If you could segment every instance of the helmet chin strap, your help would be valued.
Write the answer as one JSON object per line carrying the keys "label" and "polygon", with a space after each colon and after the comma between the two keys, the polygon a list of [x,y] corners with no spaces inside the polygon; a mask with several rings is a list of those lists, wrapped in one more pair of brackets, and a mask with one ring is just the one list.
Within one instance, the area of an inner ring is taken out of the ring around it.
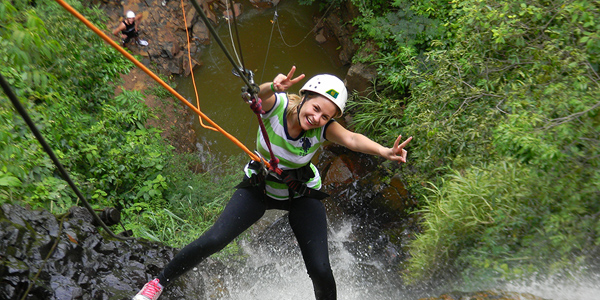
{"label": "helmet chin strap", "polygon": [[297,115],[298,123],[301,127],[300,116],[300,112],[301,108],[304,104],[306,100],[307,95],[305,94],[303,97],[301,102],[299,106],[298,104],[297,111]]}

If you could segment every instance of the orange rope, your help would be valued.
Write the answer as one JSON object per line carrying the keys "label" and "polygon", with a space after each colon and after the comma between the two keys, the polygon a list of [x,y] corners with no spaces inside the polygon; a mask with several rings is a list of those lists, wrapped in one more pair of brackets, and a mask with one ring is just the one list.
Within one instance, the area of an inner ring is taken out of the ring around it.
{"label": "orange rope", "polygon": [[[194,88],[196,99],[198,109],[200,109],[200,107],[199,98],[194,76],[192,62],[191,57],[190,42],[188,29],[186,17],[186,13],[184,8],[184,4],[183,0],[181,0],[181,5],[184,23],[185,29],[186,30],[187,48],[188,59],[189,65],[192,81]],[[207,126],[203,124],[202,119],[199,115],[198,117],[199,121],[202,127],[212,130],[217,131],[214,127]]]}
{"label": "orange rope", "polygon": [[[191,109],[202,118],[204,119],[216,129],[228,138],[250,156],[250,158],[256,161],[261,161],[261,158],[249,150],[249,149],[233,136],[220,127],[197,108],[191,104],[171,87],[126,51],[105,34],[96,27],[83,16],[73,8],[62,0],[54,0],[81,21],[89,28],[109,44],[146,73],[158,83],[165,88],[179,100]],[[263,159],[262,159],[268,169],[270,165]]]}

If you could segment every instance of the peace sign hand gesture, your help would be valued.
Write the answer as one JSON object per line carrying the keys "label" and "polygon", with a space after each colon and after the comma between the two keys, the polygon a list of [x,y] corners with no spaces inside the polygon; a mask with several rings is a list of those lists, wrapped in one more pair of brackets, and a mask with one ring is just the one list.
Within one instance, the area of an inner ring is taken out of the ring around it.
{"label": "peace sign hand gesture", "polygon": [[274,78],[273,83],[273,87],[277,92],[281,92],[285,91],[295,84],[302,80],[305,76],[305,74],[302,74],[295,78],[293,78],[296,68],[295,66],[292,66],[291,70],[289,71],[287,75],[281,74],[279,74]]}
{"label": "peace sign hand gesture", "polygon": [[382,154],[383,157],[389,160],[396,161],[400,163],[404,163],[406,162],[407,152],[404,148],[412,139],[412,137],[410,137],[400,144],[401,138],[402,140],[402,135],[399,135],[392,148],[387,148],[387,149],[386,153]]}

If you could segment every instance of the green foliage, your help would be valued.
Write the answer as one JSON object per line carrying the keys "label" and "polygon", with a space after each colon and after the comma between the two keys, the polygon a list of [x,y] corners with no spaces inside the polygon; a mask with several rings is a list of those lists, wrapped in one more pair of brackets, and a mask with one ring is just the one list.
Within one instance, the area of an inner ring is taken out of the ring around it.
{"label": "green foliage", "polygon": [[[515,164],[500,163],[483,169],[471,168],[465,175],[455,172],[441,181],[442,189],[434,186],[428,189],[431,193],[431,197],[426,197],[426,206],[419,212],[427,215],[423,222],[423,231],[411,245],[412,255],[410,273],[411,278],[420,278],[430,276],[430,274],[444,268],[448,268],[461,251],[469,253],[470,248],[477,244],[487,229],[497,226],[499,220],[509,221],[512,226],[504,227],[509,224],[499,224],[505,232],[500,236],[485,238],[510,239],[518,235],[520,227],[528,223],[521,220],[515,219],[522,208],[521,201],[527,201],[532,195],[525,187],[524,183],[529,177],[528,168]],[[491,256],[498,255],[507,255],[508,248],[506,244],[493,242],[485,245],[494,245],[492,251],[484,254],[477,250],[478,257],[484,260]]]}
{"label": "green foliage", "polygon": [[223,207],[234,191],[233,186],[242,179],[240,170],[247,159],[246,156],[231,157],[227,162],[214,162],[213,170],[220,170],[201,173],[192,172],[192,166],[204,165],[196,155],[182,155],[173,157],[166,166],[164,172],[170,175],[170,186],[166,202],[160,205],[144,202],[138,202],[123,211],[128,221],[125,226],[141,233],[141,236],[153,240],[157,240],[174,247],[183,247],[198,237],[213,224]]}
{"label": "green foliage", "polygon": [[[0,48],[0,59],[4,62],[0,70],[13,88],[35,123],[81,190],[99,206],[110,205],[126,207],[138,198],[161,199],[166,186],[164,177],[158,176],[171,152],[154,129],[146,129],[145,125],[149,112],[139,91],[125,91],[113,100],[114,84],[120,74],[127,72],[133,66],[53,1],[46,1],[35,8],[13,6],[7,1],[1,1],[2,18],[0,42],[7,47]],[[71,190],[55,174],[55,168],[19,115],[14,112],[7,98],[1,97],[1,122],[0,154],[5,178],[10,178],[13,184],[17,178],[20,184],[11,188],[11,193],[2,193],[2,201],[21,201],[35,207],[66,209],[78,201]],[[96,8],[87,8],[77,2],[72,5],[93,22],[104,23],[104,12]]]}
{"label": "green foliage", "polygon": [[[460,1],[453,12],[457,22],[452,24],[455,39],[451,48],[427,52],[424,60],[411,60],[410,95],[404,115],[404,132],[410,132],[416,137],[409,150],[414,173],[409,174],[412,190],[427,195],[423,208],[424,231],[412,245],[412,258],[407,271],[409,280],[431,278],[443,265],[458,270],[466,279],[470,276],[509,279],[537,272],[554,272],[568,266],[576,267],[586,261],[586,251],[598,246],[598,225],[600,162],[596,151],[600,146],[598,54],[598,25],[591,20],[600,18],[600,8],[591,1],[484,1]],[[423,182],[433,182],[437,188],[422,191]]]}
{"label": "green foliage", "polygon": [[404,103],[387,98],[383,98],[379,94],[375,94],[376,100],[366,97],[354,94],[348,104],[348,110],[353,110],[368,111],[370,114],[360,113],[354,115],[352,122],[355,130],[369,134],[370,133],[379,132],[383,133],[376,140],[382,142],[381,137],[397,137],[399,133],[400,122],[402,118],[403,107]]}
{"label": "green foliage", "polygon": [[349,108],[354,112],[352,125],[359,131],[367,133],[381,143],[390,143],[402,132],[407,133],[399,127],[407,123],[403,118],[406,101],[403,98],[409,95],[412,81],[419,78],[413,77],[413,63],[420,57],[422,52],[428,49],[444,47],[448,42],[440,40],[447,32],[450,4],[446,1],[412,1],[399,0],[391,2],[375,2],[353,1],[360,11],[362,16],[354,20],[354,24],[360,29],[357,34],[357,42],[361,43],[365,50],[355,57],[355,61],[370,63],[377,66],[378,78],[374,84],[377,90],[382,90],[369,96],[372,100],[361,97],[353,97],[349,102]]}
{"label": "green foliage", "polygon": [[114,100],[120,106],[107,106],[106,108],[111,110],[111,113],[115,114],[121,125],[127,129],[143,129],[148,118],[149,114],[147,107],[144,102],[144,97],[140,91],[134,90],[133,91],[123,90],[121,94],[115,97]]}
{"label": "green foliage", "polygon": [[363,16],[354,21],[355,26],[360,26],[361,34],[376,41],[379,48],[386,53],[392,52],[400,46],[407,47],[423,46],[427,47],[426,43],[440,36],[443,30],[439,20],[429,18],[425,13],[418,14],[413,11],[408,1],[404,0],[397,0],[391,3],[391,9],[386,9],[389,7],[378,5],[374,6],[359,2],[359,7]]}
{"label": "green foliage", "polygon": [[[354,20],[353,24],[360,29],[357,34],[357,42],[361,44],[371,56],[360,55],[354,58],[356,61],[373,62],[377,67],[379,77],[382,85],[386,86],[390,98],[396,98],[405,94],[408,90],[410,69],[406,68],[411,60],[421,52],[434,47],[438,48],[444,44],[439,41],[447,32],[445,21],[448,20],[449,5],[447,1],[417,1],[398,0],[391,2],[385,2],[380,3],[360,1],[353,1],[362,15]],[[377,51],[370,50],[371,44],[363,41],[373,41]]]}
{"label": "green foliage", "polygon": [[[205,166],[195,157],[174,155],[172,149],[161,137],[159,130],[145,126],[148,119],[154,117],[144,102],[145,95],[138,91],[123,90],[118,96],[113,97],[120,74],[126,73],[134,66],[53,1],[38,0],[35,8],[28,6],[27,1],[11,1],[1,0],[0,5],[0,71],[12,87],[28,113],[75,183],[92,206],[99,208],[110,206],[122,209],[124,226],[138,235],[177,247],[187,244],[212,224],[232,192],[232,185],[239,180],[240,160],[232,160],[220,166],[221,171],[198,174],[191,171],[191,166]],[[0,203],[11,202],[62,213],[80,201],[63,179],[58,176],[54,165],[3,93],[0,98]],[[88,7],[77,1],[70,1],[73,7],[102,29],[105,22],[104,12],[94,7]],[[165,97],[169,95],[154,90],[157,95]]]}

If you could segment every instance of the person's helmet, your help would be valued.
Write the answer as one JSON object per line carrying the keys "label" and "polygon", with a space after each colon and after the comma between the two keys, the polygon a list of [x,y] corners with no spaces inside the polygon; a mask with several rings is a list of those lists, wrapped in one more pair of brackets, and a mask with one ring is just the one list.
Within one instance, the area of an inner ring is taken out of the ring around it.
{"label": "person's helmet", "polygon": [[135,18],[135,13],[132,11],[127,11],[126,14],[126,18]]}
{"label": "person's helmet", "polygon": [[319,94],[325,97],[330,100],[339,108],[340,112],[339,117],[343,114],[344,110],[348,97],[348,93],[344,83],[337,77],[333,75],[327,74],[320,74],[315,76],[308,80],[300,90],[301,97],[307,91],[314,92]]}

